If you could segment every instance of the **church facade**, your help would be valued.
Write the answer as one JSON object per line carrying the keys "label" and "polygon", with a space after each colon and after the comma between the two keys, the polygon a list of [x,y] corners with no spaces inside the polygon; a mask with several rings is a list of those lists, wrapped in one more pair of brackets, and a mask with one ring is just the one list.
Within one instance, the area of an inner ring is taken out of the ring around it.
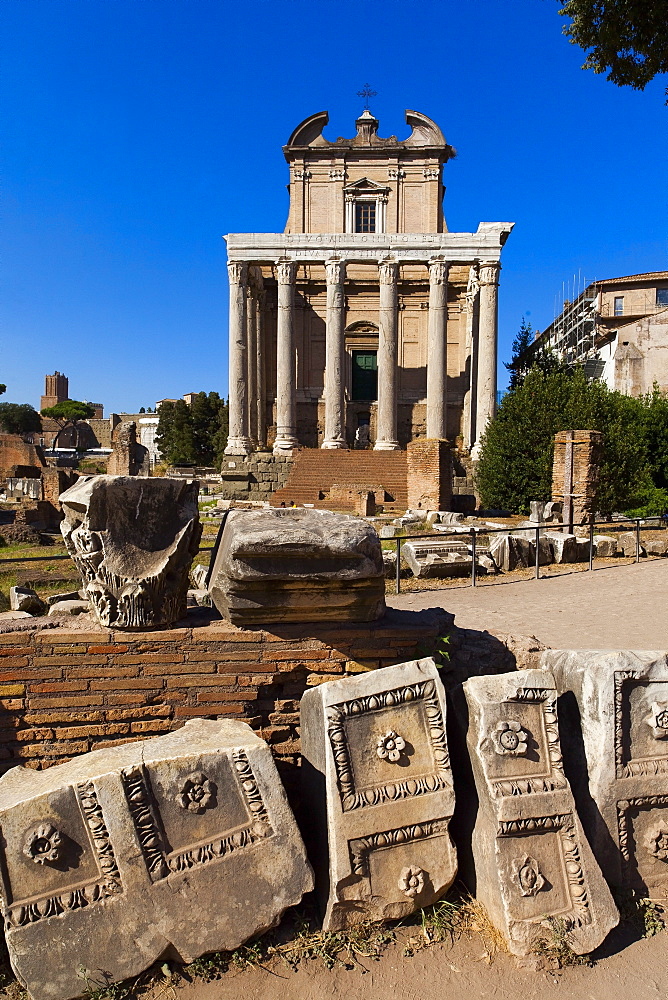
{"label": "church facade", "polygon": [[407,110],[405,119],[412,132],[405,140],[378,136],[379,121],[367,110],[357,120],[355,137],[330,141],[321,134],[329,119],[325,111],[309,117],[295,129],[283,150],[290,169],[288,222],[284,233],[231,234],[226,237],[230,288],[230,369],[228,455],[244,455],[269,448],[277,455],[289,455],[297,448],[343,449],[368,445],[376,450],[398,450],[419,437],[447,439],[471,450],[496,410],[497,300],[501,250],[513,223],[481,223],[474,233],[448,233],[443,211],[443,167],[455,154],[437,125],[423,114]]}

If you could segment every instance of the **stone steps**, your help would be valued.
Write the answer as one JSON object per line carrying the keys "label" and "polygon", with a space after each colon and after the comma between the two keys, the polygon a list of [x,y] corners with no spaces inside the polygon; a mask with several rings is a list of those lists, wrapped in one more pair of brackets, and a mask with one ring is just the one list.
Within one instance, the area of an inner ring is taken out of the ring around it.
{"label": "stone steps", "polygon": [[393,498],[385,506],[407,509],[406,451],[385,452],[309,449],[303,449],[296,454],[285,486],[273,493],[272,502],[275,506],[281,502],[312,503],[319,507],[327,507],[328,503],[320,494],[326,494],[334,484],[346,485],[367,484],[371,487],[381,486]]}

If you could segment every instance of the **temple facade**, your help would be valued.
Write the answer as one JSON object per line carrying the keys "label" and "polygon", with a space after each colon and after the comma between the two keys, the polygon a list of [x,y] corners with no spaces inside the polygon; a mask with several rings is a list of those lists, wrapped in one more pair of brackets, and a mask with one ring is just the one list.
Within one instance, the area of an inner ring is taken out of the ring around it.
{"label": "temple facade", "polygon": [[269,448],[277,455],[289,455],[297,448],[398,450],[420,437],[456,440],[465,449],[473,449],[496,407],[497,301],[501,251],[513,223],[480,223],[475,233],[448,233],[443,211],[443,166],[456,154],[434,122],[416,111],[405,112],[410,134],[403,140],[378,136],[379,121],[367,109],[357,120],[355,137],[330,141],[321,134],[329,119],[325,111],[309,117],[295,129],[283,150],[290,169],[288,222],[284,233],[231,234],[226,237],[230,288],[229,440],[225,454],[241,456]]}

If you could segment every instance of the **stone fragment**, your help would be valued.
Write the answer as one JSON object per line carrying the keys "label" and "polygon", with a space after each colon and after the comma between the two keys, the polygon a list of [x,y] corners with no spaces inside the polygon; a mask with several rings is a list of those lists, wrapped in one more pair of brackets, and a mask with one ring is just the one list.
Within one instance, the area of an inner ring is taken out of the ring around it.
{"label": "stone fragment", "polygon": [[465,724],[478,801],[472,837],[472,853],[475,872],[475,894],[516,955],[527,955],[540,938],[550,936],[550,930],[562,930],[569,947],[578,954],[594,951],[620,919],[607,886],[584,835],[562,763],[556,705],[557,693],[551,676],[542,670],[526,670],[513,673],[472,677],[461,686],[466,704],[459,698],[458,712]]}
{"label": "stone fragment", "polygon": [[571,563],[578,561],[578,554],[576,536],[573,534],[556,532],[546,532],[545,536],[549,541],[552,552],[552,557],[555,564]]}
{"label": "stone fragment", "polygon": [[35,1000],[67,1000],[83,992],[136,975],[166,954],[188,963],[204,952],[232,949],[279,921],[281,914],[312,888],[312,876],[300,837],[269,750],[244,722],[196,720],[168,735],[86,754],[42,772],[16,766],[0,780],[0,825],[2,829],[2,904],[8,950],[14,971]]}
{"label": "stone fragment", "polygon": [[199,563],[192,567],[190,575],[196,589],[205,589],[208,573],[208,566]]}
{"label": "stone fragment", "polygon": [[465,514],[461,512],[447,511],[439,511],[439,522],[443,524],[460,524],[465,518]]}
{"label": "stone fragment", "polygon": [[82,478],[59,497],[65,516],[60,528],[69,553],[81,573],[86,594],[100,625],[129,629],[149,629],[174,623],[185,615],[190,563],[198,550],[201,533],[197,503],[198,486],[196,482],[164,478],[145,478],[102,475]]}
{"label": "stone fragment", "polygon": [[[535,551],[534,544],[527,538],[515,533],[511,534],[501,533],[490,535],[490,554],[499,568],[504,572],[509,572],[519,568],[525,568],[535,563]],[[543,549],[543,558],[545,553]]]}
{"label": "stone fragment", "polygon": [[563,514],[563,503],[559,501],[549,501],[544,506],[544,520],[547,522],[551,521],[556,522],[561,522]]}
{"label": "stone fragment", "polygon": [[530,501],[530,512],[529,519],[533,522],[543,523],[545,507],[545,502],[541,501]]}
{"label": "stone fragment", "polygon": [[548,651],[541,654],[541,666],[555,676],[563,716],[565,765],[570,776],[588,838],[608,881],[614,886],[637,889],[651,898],[663,898],[668,890],[668,656],[665,652],[641,651]]}
{"label": "stone fragment", "polygon": [[398,526],[394,524],[385,524],[380,527],[379,536],[382,539],[390,539],[402,534],[402,529]]}
{"label": "stone fragment", "polygon": [[[622,555],[626,557],[636,558],[636,533],[632,531],[620,533],[618,537],[618,545]],[[639,547],[639,552],[641,557],[647,554],[642,542]]]}
{"label": "stone fragment", "polygon": [[446,735],[444,694],[433,659],[422,659],[319,685],[304,694],[301,705],[301,721],[303,790],[313,822],[313,852],[319,901],[324,913],[324,930],[344,929],[366,920],[399,919],[439,899],[453,882],[456,872],[456,857],[447,828],[455,805]]}
{"label": "stone fragment", "polygon": [[33,589],[25,587],[13,586],[9,590],[10,604],[10,610],[17,611],[25,611],[32,615],[39,615],[43,613],[45,609],[45,604]]}
{"label": "stone fragment", "polygon": [[647,555],[661,556],[668,554],[668,540],[664,539],[656,539],[647,541],[644,546]]}
{"label": "stone fragment", "polygon": [[576,549],[577,561],[581,562],[589,560],[590,548],[590,541],[588,537],[584,537],[576,536],[575,543],[576,541]]}
{"label": "stone fragment", "polygon": [[0,622],[6,622],[33,617],[30,613],[23,611],[5,611],[0,613]]}
{"label": "stone fragment", "polygon": [[472,560],[467,543],[443,539],[407,541],[403,543],[401,549],[403,555],[414,576],[423,578],[459,576],[466,575],[471,572]]}
{"label": "stone fragment", "polygon": [[363,519],[321,510],[266,508],[252,511],[231,510],[220,530],[218,549],[209,584],[212,601],[222,616],[239,625],[318,621],[373,621],[385,613],[384,569],[379,538],[373,527]]}
{"label": "stone fragment", "polygon": [[613,536],[601,535],[594,535],[594,541],[595,555],[601,558],[608,558],[616,556],[617,552],[617,538]]}
{"label": "stone fragment", "polygon": [[50,606],[61,601],[74,601],[83,599],[81,594],[86,592],[82,591],[72,591],[58,594],[48,595],[46,598],[47,605]]}
{"label": "stone fragment", "polygon": [[440,521],[440,513],[437,511],[427,511],[425,518],[425,522],[430,525],[434,525]]}
{"label": "stone fragment", "polygon": [[51,605],[48,611],[47,617],[54,616],[64,616],[66,615],[73,616],[90,613],[91,609],[91,605],[89,601],[78,600],[62,600]]}
{"label": "stone fragment", "polygon": [[385,574],[386,578],[392,578],[396,576],[396,566],[397,556],[396,551],[387,550],[383,550],[382,555]]}

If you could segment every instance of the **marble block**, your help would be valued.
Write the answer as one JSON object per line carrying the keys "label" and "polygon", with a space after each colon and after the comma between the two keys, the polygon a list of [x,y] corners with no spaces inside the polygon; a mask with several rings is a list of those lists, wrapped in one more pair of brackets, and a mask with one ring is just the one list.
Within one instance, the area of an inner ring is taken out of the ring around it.
{"label": "marble block", "polygon": [[453,882],[458,867],[448,828],[455,804],[445,727],[445,697],[433,659],[422,659],[369,672],[360,676],[325,683],[304,693],[301,705],[301,728],[304,794],[313,822],[311,847],[324,930],[339,930],[367,920],[399,919],[440,898]]}
{"label": "marble block", "polygon": [[17,976],[35,1000],[67,1000],[90,988],[136,975],[166,954],[188,963],[207,951],[231,949],[278,922],[282,913],[312,888],[312,872],[268,747],[244,722],[196,720],[165,736],[92,752],[41,772],[17,766],[0,779],[2,909],[11,964]]}
{"label": "marble block", "polygon": [[564,756],[585,828],[593,849],[608,881],[618,887],[637,889],[650,896],[664,898],[668,888],[668,653],[649,651],[548,651],[541,654],[541,666],[555,677],[562,707],[562,726],[569,737],[564,742]]}
{"label": "marble block", "polygon": [[467,730],[467,741],[479,803],[473,827],[472,844],[476,896],[485,906],[492,921],[503,933],[513,954],[527,955],[539,938],[549,936],[551,926],[563,929],[567,943],[577,954],[588,953],[598,947],[620,919],[612,897],[585,837],[562,763],[556,706],[557,694],[551,675],[538,669],[469,678],[462,686],[465,704],[460,696],[457,710]]}
{"label": "marble block", "polygon": [[220,529],[216,555],[209,579],[211,598],[221,615],[241,627],[274,623],[338,621],[374,621],[385,613],[384,568],[379,537],[374,528],[364,519],[326,511],[298,508],[270,508],[257,510],[231,510]]}

